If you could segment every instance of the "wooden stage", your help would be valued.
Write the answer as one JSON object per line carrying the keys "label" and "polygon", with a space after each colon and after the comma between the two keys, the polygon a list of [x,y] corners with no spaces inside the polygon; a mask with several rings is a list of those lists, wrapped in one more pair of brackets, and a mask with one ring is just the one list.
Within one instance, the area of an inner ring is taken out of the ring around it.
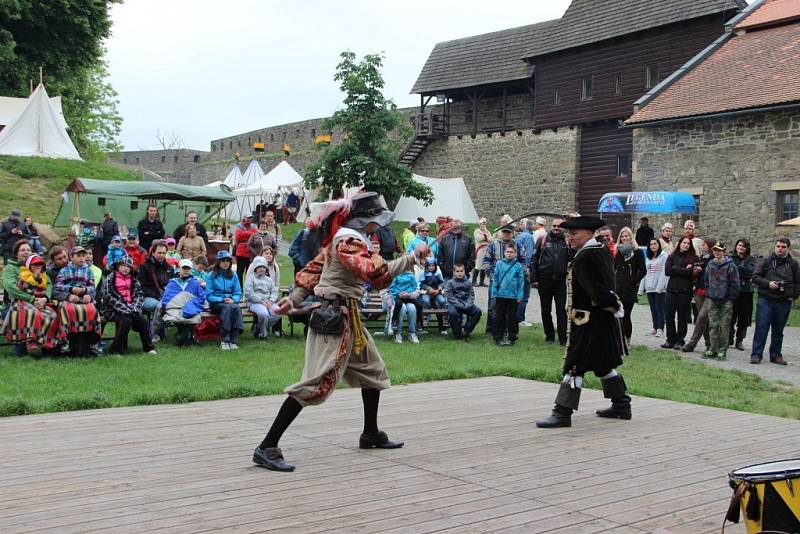
{"label": "wooden stage", "polygon": [[[406,439],[406,448],[392,451],[361,451],[356,447],[362,421],[360,392],[340,389],[326,405],[305,410],[281,442],[288,460],[298,466],[296,473],[275,473],[252,465],[250,456],[283,399],[283,395],[178,405],[99,410],[0,419],[0,532],[194,532],[219,531],[254,532],[499,532],[640,533],[664,528],[681,533],[719,532],[730,495],[726,473],[738,467],[767,460],[800,457],[800,422],[796,421],[652,399],[633,398],[634,420],[627,422],[598,419],[592,412],[607,405],[599,391],[584,390],[582,409],[569,429],[537,430],[532,420],[549,412],[557,385],[501,377],[399,386],[384,392],[380,423],[393,437]],[[743,527],[730,525],[725,532],[743,533]]]}

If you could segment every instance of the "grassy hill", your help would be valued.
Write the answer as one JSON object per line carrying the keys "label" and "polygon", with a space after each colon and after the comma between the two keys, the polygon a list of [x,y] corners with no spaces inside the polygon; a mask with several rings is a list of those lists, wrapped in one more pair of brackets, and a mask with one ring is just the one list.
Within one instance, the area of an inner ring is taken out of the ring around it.
{"label": "grassy hill", "polygon": [[51,224],[58,211],[64,189],[74,178],[78,177],[113,180],[140,180],[138,176],[130,172],[113,167],[101,162],[91,161],[84,162],[80,161],[31,157],[0,156],[0,219],[6,218],[12,208],[19,208],[24,215],[31,215],[35,221],[47,224]]}

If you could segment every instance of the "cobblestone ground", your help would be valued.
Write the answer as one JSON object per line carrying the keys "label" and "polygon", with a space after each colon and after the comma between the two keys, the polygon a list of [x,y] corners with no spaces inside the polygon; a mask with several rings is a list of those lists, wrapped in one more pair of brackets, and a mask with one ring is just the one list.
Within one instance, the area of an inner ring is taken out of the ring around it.
{"label": "cobblestone ground", "polygon": [[[768,362],[768,357],[759,365],[749,364],[752,335],[754,328],[750,327],[744,342],[745,351],[739,351],[732,347],[728,351],[727,361],[706,360],[701,357],[704,346],[702,339],[693,353],[675,352],[685,358],[703,362],[708,365],[754,373],[768,380],[787,382],[800,387],[800,365],[796,364],[800,356],[800,328],[786,328],[784,332],[783,349],[783,357],[789,362],[789,366],[780,366]],[[632,313],[633,331],[631,344],[635,346],[645,346],[656,350],[664,341],[663,337],[658,338],[648,335],[652,325],[649,307],[645,305],[636,305]],[[527,321],[541,326],[541,313],[538,292],[532,289],[526,315]],[[487,289],[479,287],[476,290],[476,303],[485,311],[487,302]],[[689,325],[689,333],[687,337],[691,335],[692,325]]]}

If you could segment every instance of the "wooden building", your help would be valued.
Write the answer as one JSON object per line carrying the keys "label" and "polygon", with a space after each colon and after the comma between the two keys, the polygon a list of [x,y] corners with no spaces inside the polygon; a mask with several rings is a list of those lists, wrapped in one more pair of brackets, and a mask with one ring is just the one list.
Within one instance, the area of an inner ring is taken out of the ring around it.
{"label": "wooden building", "polygon": [[[574,0],[560,19],[436,44],[411,91],[420,95],[420,110],[415,118],[416,136],[403,153],[403,161],[413,166],[431,143],[443,143],[453,136],[504,135],[509,132],[556,130],[560,128],[577,129],[574,196],[575,208],[583,212],[595,212],[600,196],[605,192],[631,190],[632,132],[619,126],[632,114],[634,102],[715,40],[728,20],[747,5],[743,0]],[[536,188],[537,171],[532,170],[530,187]]]}

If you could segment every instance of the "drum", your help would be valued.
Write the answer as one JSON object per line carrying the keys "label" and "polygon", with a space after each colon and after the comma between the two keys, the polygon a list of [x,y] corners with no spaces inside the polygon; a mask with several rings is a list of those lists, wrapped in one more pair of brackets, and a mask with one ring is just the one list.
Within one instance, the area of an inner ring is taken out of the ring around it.
{"label": "drum", "polygon": [[739,523],[740,511],[744,516],[746,529],[749,534],[767,531],[772,532],[800,532],[800,460],[792,459],[752,465],[741,468],[729,473],[729,482],[734,491],[726,519],[735,523]]}

